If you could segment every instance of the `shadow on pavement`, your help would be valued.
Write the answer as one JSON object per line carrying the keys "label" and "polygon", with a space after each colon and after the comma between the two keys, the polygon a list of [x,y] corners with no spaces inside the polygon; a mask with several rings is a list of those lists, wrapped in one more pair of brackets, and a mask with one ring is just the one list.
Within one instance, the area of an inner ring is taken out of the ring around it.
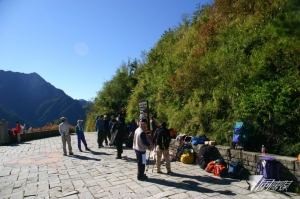
{"label": "shadow on pavement", "polygon": [[92,151],[91,149],[90,151],[86,151],[88,154],[89,152],[92,153],[94,155],[111,155],[113,154],[108,154],[104,152]]}
{"label": "shadow on pavement", "polygon": [[102,159],[98,158],[93,158],[85,156],[74,154],[76,155],[70,156],[69,157],[77,158],[83,160],[90,160],[99,161]]}
{"label": "shadow on pavement", "polygon": [[[207,177],[199,176],[195,176],[187,175],[173,172],[172,171],[171,176],[175,177],[186,178],[194,179],[200,182],[206,182],[208,183],[213,181],[214,184],[229,185],[233,182],[238,182],[238,180],[233,179],[221,178]],[[208,173],[209,174],[213,175],[214,174]]]}
{"label": "shadow on pavement", "polygon": [[125,156],[121,157],[127,162],[136,162],[134,163],[138,162],[136,160],[136,158],[132,158]]}
{"label": "shadow on pavement", "polygon": [[183,189],[189,191],[194,191],[204,193],[218,193],[224,195],[232,196],[237,195],[234,193],[230,190],[212,190],[205,187],[199,187],[200,183],[194,181],[188,180],[183,180],[181,183],[175,182],[159,179],[149,178],[146,182],[152,183],[169,186],[176,188]]}

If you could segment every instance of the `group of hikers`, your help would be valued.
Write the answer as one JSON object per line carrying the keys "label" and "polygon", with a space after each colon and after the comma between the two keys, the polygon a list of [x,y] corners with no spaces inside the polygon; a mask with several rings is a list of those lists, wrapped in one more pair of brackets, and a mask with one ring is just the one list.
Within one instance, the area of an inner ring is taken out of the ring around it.
{"label": "group of hikers", "polygon": [[[146,154],[147,149],[150,151],[154,150],[156,154],[156,159],[157,173],[162,173],[161,168],[161,159],[163,154],[168,175],[171,173],[169,154],[169,144],[171,140],[169,129],[167,129],[165,121],[156,126],[156,116],[152,116],[150,122],[152,129],[147,131],[148,121],[146,118],[140,118],[137,123],[133,118],[130,123],[126,125],[125,120],[125,114],[122,110],[118,116],[119,117],[111,116],[110,122],[106,115],[99,115],[96,119],[95,124],[95,128],[97,132],[97,138],[98,148],[104,147],[102,142],[105,142],[106,146],[115,146],[117,150],[117,154],[116,159],[122,159],[124,139],[125,134],[128,134],[126,147],[132,147],[136,155],[138,169],[137,180],[147,180],[148,178],[145,173],[145,166],[147,161]],[[63,154],[67,156],[66,143],[68,144],[69,155],[73,155],[71,143],[71,138],[69,132],[69,128],[66,117],[61,117],[62,122],[59,126],[59,131],[61,135],[63,147]],[[83,120],[78,120],[75,128],[75,132],[77,136],[78,144],[78,148],[82,153],[81,142],[83,142],[85,149],[89,151],[84,135],[84,128],[82,124]]]}

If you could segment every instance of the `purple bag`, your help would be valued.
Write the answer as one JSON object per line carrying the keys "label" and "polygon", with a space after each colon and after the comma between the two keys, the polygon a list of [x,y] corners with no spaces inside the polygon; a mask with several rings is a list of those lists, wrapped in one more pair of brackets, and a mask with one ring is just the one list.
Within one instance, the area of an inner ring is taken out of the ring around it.
{"label": "purple bag", "polygon": [[242,139],[241,134],[233,134],[233,140],[231,141],[238,143],[242,142],[241,141],[241,137]]}
{"label": "purple bag", "polygon": [[[256,170],[259,168],[259,172],[256,171],[256,173],[256,174],[261,175],[263,175],[263,178],[268,179],[280,180],[280,166],[279,162],[273,157],[265,156],[261,158],[260,161],[257,166]],[[265,164],[262,163],[265,162]]]}

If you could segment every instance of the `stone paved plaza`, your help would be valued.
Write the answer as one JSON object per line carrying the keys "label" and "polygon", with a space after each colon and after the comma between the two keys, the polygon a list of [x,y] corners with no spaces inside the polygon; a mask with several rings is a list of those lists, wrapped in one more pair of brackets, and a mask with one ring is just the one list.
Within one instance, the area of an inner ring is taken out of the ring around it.
{"label": "stone paved plaza", "polygon": [[[216,177],[211,174],[204,171],[196,165],[186,165],[179,162],[171,162],[171,166],[173,174],[169,175],[156,173],[155,168],[152,174],[153,165],[150,165],[147,174],[149,178],[148,181],[138,181],[136,176],[137,170],[137,165],[135,161],[135,155],[134,150],[124,147],[123,159],[115,159],[116,155],[116,149],[112,147],[106,147],[98,149],[96,141],[96,132],[85,133],[88,145],[92,151],[78,152],[76,135],[72,135],[72,143],[74,156],[63,156],[61,146],[61,137],[54,137],[5,146],[0,146],[0,198],[65,198],[72,199],[78,198],[82,199],[103,198],[132,198],[136,199],[149,198],[195,198],[199,199],[204,198],[241,198],[245,199],[250,198],[300,198],[295,193],[266,191],[252,192],[248,189],[248,184],[244,181],[240,182],[236,180]],[[166,172],[166,170],[163,166],[161,171]]]}

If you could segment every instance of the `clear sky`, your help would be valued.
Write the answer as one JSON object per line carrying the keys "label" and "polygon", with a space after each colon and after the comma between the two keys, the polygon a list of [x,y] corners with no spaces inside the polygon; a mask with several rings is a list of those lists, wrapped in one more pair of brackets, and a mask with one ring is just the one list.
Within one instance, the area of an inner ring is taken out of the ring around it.
{"label": "clear sky", "polygon": [[33,72],[37,73],[48,82],[57,88],[61,89],[68,95],[75,99],[91,100],[97,96],[97,92],[101,90],[104,81],[110,80],[115,73],[117,68],[121,66],[122,62],[127,62],[128,58],[135,59],[141,59],[141,52],[150,50],[161,37],[164,31],[174,27],[181,23],[183,13],[191,16],[196,9],[198,4],[204,4],[208,0],[0,0],[0,69],[7,71],[19,72],[28,74]]}

